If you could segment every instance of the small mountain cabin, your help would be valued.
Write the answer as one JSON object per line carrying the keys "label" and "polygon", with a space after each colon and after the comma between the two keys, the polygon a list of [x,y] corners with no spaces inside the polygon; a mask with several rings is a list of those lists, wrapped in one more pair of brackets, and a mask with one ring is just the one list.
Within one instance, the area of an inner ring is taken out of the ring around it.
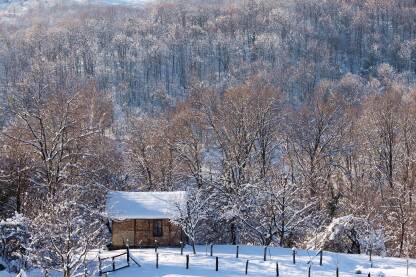
{"label": "small mountain cabin", "polygon": [[179,211],[178,207],[186,203],[186,192],[182,191],[166,192],[130,192],[112,191],[107,194],[106,212],[110,222],[112,237],[111,248],[123,248],[127,242],[130,247],[154,247],[156,243],[160,246],[178,246],[184,238],[181,228],[171,223],[170,219],[177,215]]}

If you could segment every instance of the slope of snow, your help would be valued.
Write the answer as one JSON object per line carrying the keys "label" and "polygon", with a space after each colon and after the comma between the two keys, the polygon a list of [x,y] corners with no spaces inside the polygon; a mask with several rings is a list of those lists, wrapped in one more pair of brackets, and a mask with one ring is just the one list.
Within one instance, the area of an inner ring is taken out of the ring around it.
{"label": "slope of snow", "polygon": [[[308,277],[308,268],[311,263],[311,277],[336,277],[336,265],[338,264],[340,277],[367,277],[369,272],[374,277],[416,277],[416,260],[409,260],[409,270],[407,275],[407,259],[388,258],[373,256],[373,266],[371,266],[367,255],[340,254],[328,252],[324,252],[323,265],[319,266],[319,256],[316,256],[317,251],[297,250],[296,265],[292,261],[292,249],[271,247],[267,251],[267,261],[263,261],[264,247],[240,246],[239,258],[235,258],[236,246],[226,245],[215,245],[212,258],[209,254],[209,246],[201,245],[196,247],[197,255],[192,254],[191,246],[185,247],[183,255],[180,255],[180,248],[159,248],[159,269],[155,267],[156,254],[153,248],[141,249],[131,249],[130,253],[142,266],[138,267],[132,260],[129,267],[113,272],[108,273],[108,276],[121,277],[135,277],[139,276],[152,277],[160,276],[167,277],[234,277],[245,276],[245,263],[249,259],[248,276],[276,277],[276,260],[279,263],[279,277]],[[89,276],[98,276],[98,255],[103,258],[113,256],[125,252],[125,250],[107,251],[101,252],[97,250],[89,253],[88,260]],[[115,259],[116,268],[126,265],[126,254]],[[44,273],[37,269],[28,272],[27,277],[43,277]],[[102,260],[103,271],[109,270],[112,266],[111,258]],[[215,256],[219,257],[219,272],[215,271]],[[186,255],[190,255],[189,269],[185,269]],[[62,276],[62,273],[50,272],[48,276],[53,277]],[[0,277],[9,277],[15,276],[4,272]],[[359,268],[361,274],[355,273]]]}
{"label": "slope of snow", "polygon": [[4,271],[0,271],[0,277],[13,277],[16,275],[14,274],[7,272],[7,270],[2,270]]}
{"label": "slope of snow", "polygon": [[[142,267],[138,267],[133,262],[130,267],[108,274],[112,276],[145,276],[149,277],[153,276],[178,277],[220,276],[231,277],[244,276],[246,260],[249,260],[248,276],[276,276],[276,261],[278,261],[280,276],[303,277],[308,276],[308,267],[311,260],[311,276],[328,277],[334,277],[336,272],[336,265],[339,264],[339,277],[367,276],[370,271],[371,276],[386,276],[393,277],[406,276],[406,259],[374,257],[372,269],[367,255],[353,255],[324,252],[323,265],[319,266],[319,256],[315,256],[316,251],[299,250],[296,259],[296,264],[292,264],[292,250],[283,248],[268,248],[267,255],[267,262],[263,261],[264,247],[240,246],[240,253],[239,258],[235,257],[236,246],[220,246],[214,245],[214,257],[209,257],[209,247],[203,246],[197,246],[197,255],[193,255],[190,247],[185,248],[184,255],[180,256],[180,248],[159,248],[159,269],[155,268],[155,249],[135,249],[131,250],[132,255],[141,263]],[[416,276],[416,260],[410,260],[409,276]],[[125,250],[120,250],[102,253],[101,256],[110,256]],[[190,254],[189,269],[185,269],[185,254]],[[219,271],[215,272],[215,256],[219,256]],[[125,257],[116,262],[118,267],[125,263]],[[362,276],[355,273],[356,269],[362,270]],[[110,259],[103,267],[110,268]]]}
{"label": "slope of snow", "polygon": [[[1,270],[0,273],[0,277],[14,277],[15,275],[16,274],[9,273],[7,269],[3,269],[5,270]],[[0,264],[6,267],[6,263],[3,260],[1,256],[0,258]]]}

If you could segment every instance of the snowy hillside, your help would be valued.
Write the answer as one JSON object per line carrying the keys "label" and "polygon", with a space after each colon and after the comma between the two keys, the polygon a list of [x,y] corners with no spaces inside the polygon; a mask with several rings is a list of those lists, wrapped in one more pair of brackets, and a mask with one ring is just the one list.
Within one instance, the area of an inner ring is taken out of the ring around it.
{"label": "snowy hillside", "polygon": [[[411,260],[409,264],[409,271],[407,276],[406,267],[407,262],[405,259],[373,257],[373,267],[371,268],[368,255],[353,255],[324,252],[322,266],[319,265],[319,256],[316,256],[316,251],[297,250],[296,265],[292,260],[292,249],[271,247],[267,249],[267,261],[263,261],[264,247],[239,246],[239,258],[236,258],[236,246],[214,246],[212,258],[209,247],[203,246],[197,246],[197,255],[193,255],[190,247],[186,248],[182,257],[179,248],[159,248],[159,266],[157,270],[155,264],[156,255],[154,249],[131,249],[132,256],[136,258],[143,267],[139,267],[132,262],[130,267],[113,272],[110,276],[177,276],[223,276],[232,277],[243,276],[245,272],[246,261],[249,260],[248,269],[248,276],[276,276],[276,260],[279,265],[279,276],[303,277],[307,276],[310,260],[311,262],[311,276],[332,277],[336,275],[336,265],[339,265],[339,276],[367,276],[369,272],[374,276],[387,276],[391,277],[408,276],[416,276],[416,261]],[[126,256],[116,259],[116,267],[126,264]],[[101,257],[112,256],[125,250],[101,253]],[[111,259],[103,261],[103,270],[111,268]],[[215,271],[215,257],[219,257],[219,267],[218,272]],[[189,257],[189,269],[185,268],[187,253]],[[362,274],[356,274],[359,270]]]}

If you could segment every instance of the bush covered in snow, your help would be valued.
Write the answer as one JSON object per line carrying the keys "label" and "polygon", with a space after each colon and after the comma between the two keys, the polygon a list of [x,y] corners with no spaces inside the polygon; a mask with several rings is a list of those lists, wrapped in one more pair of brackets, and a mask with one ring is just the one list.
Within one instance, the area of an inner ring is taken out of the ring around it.
{"label": "bush covered in snow", "polygon": [[3,259],[9,266],[9,270],[14,272],[18,272],[23,266],[25,262],[25,258],[24,257],[26,253],[27,245],[29,238],[27,220],[23,215],[16,213],[13,217],[0,221],[0,254]]}
{"label": "bush covered in snow", "polygon": [[359,254],[362,253],[366,253],[370,251],[375,254],[384,254],[385,250],[385,243],[383,234],[381,230],[375,230],[371,223],[366,219],[349,215],[333,219],[331,223],[322,233],[318,234],[316,238],[309,242],[309,246],[314,245],[315,248],[338,252],[353,253]]}
{"label": "bush covered in snow", "polygon": [[64,277],[74,276],[83,264],[88,251],[98,246],[103,245],[105,236],[105,225],[98,210],[86,205],[80,203],[79,197],[83,194],[77,194],[70,190],[66,190],[65,193],[57,194],[46,199],[42,212],[31,221],[30,228],[31,236],[29,256],[33,265],[43,269],[53,270],[58,272],[62,272]]}

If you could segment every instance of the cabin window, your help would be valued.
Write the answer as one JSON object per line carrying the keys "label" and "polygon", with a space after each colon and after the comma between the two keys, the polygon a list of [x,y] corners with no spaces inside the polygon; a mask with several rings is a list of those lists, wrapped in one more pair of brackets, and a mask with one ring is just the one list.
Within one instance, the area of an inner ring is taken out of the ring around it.
{"label": "cabin window", "polygon": [[153,223],[153,236],[156,237],[162,237],[163,235],[162,220],[154,220]]}

